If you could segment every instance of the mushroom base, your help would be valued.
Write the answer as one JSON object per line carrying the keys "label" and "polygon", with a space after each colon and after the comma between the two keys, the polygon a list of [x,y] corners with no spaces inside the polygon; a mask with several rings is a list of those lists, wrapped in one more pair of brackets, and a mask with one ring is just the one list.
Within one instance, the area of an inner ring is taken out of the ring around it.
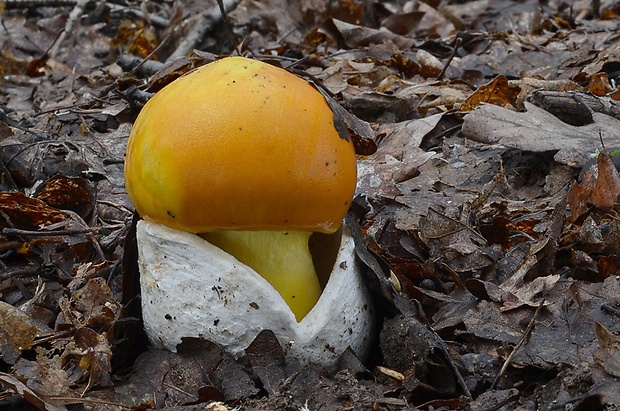
{"label": "mushroom base", "polygon": [[287,355],[304,363],[317,363],[333,370],[342,352],[349,346],[361,359],[366,356],[370,344],[373,322],[372,303],[356,260],[353,240],[347,228],[343,228],[341,241],[322,241],[324,254],[319,243],[313,251],[316,266],[321,266],[319,255],[337,255],[321,296],[313,309],[299,322],[279,293],[260,275],[222,250],[196,235],[172,229],[152,222],[140,221],[137,227],[142,306],[145,329],[152,345],[174,351],[183,337],[201,337],[218,344],[236,357],[244,356],[244,350],[262,330],[268,329],[274,332]]}

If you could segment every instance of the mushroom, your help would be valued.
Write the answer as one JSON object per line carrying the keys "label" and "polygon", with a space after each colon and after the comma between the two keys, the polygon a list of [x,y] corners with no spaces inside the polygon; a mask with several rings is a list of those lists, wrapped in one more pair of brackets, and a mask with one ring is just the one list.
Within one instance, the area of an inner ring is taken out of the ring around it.
{"label": "mushroom", "polygon": [[[152,342],[173,350],[184,334],[203,336],[240,351],[239,334],[223,341],[219,332],[212,331],[220,322],[199,325],[195,321],[206,318],[197,311],[206,310],[208,315],[237,315],[234,301],[243,301],[242,315],[252,310],[252,301],[265,310],[288,311],[275,334],[297,340],[305,319],[323,297],[341,298],[330,291],[331,271],[336,265],[353,270],[340,286],[347,293],[346,281],[361,291],[352,293],[361,301],[353,302],[351,310],[363,312],[363,318],[351,319],[366,328],[345,333],[339,338],[346,344],[344,334],[359,335],[358,351],[364,351],[371,322],[369,299],[357,272],[348,230],[339,230],[354,194],[356,182],[356,158],[352,142],[340,136],[334,126],[333,114],[325,99],[312,85],[287,71],[265,63],[241,57],[227,57],[204,66],[174,81],[151,98],[139,114],[129,137],[125,167],[126,189],[137,211],[144,220],[138,226],[137,234],[145,327]],[[321,262],[322,257],[310,252],[309,239],[314,232],[337,237],[323,252],[332,253],[329,262]],[[236,290],[223,305],[226,312],[219,312],[212,298],[223,299],[221,290],[234,285]],[[270,327],[268,314],[265,321],[240,321],[247,326]],[[322,282],[314,266],[329,266]],[[179,298],[183,300],[173,316],[168,312]],[[171,301],[156,301],[158,292]],[[251,299],[261,292],[260,305]],[[316,339],[318,334],[312,330],[304,333]],[[206,283],[210,296],[199,289]],[[271,294],[267,281],[280,296]],[[287,334],[286,327],[297,329]],[[200,267],[191,263],[201,261]]]}

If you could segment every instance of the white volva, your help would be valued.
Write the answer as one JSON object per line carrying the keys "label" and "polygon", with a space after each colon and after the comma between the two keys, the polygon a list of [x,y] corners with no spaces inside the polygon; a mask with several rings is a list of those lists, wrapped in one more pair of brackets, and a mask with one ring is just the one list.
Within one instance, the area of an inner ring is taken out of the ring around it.
{"label": "white volva", "polygon": [[305,363],[317,363],[333,370],[340,355],[349,346],[360,357],[365,357],[369,348],[373,320],[371,299],[365,286],[356,260],[353,240],[345,226],[339,250],[334,266],[319,300],[312,310],[299,322],[278,292],[260,275],[225,252],[198,236],[147,221],[139,221],[137,228],[143,316],[146,332],[153,345],[175,351],[182,337],[200,337],[217,343],[236,357],[240,357],[259,332],[267,328],[275,333],[287,355]]}

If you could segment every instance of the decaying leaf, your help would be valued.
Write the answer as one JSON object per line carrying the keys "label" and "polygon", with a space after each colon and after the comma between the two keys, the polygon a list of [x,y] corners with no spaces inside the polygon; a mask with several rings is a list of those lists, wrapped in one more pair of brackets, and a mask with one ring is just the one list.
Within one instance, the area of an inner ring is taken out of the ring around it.
{"label": "decaying leaf", "polygon": [[494,262],[484,253],[483,249],[487,244],[485,239],[480,234],[458,221],[430,208],[427,216],[422,218],[420,222],[420,237],[429,249],[429,253],[433,258],[446,264],[453,270],[457,272],[471,272],[483,269]]}
{"label": "decaying leaf", "polygon": [[28,387],[13,375],[5,373],[0,373],[0,381],[5,386],[9,387],[12,392],[16,395],[18,395],[40,410],[51,411],[67,411],[67,408],[61,403],[49,399],[44,396],[38,394]]}
{"label": "decaying leaf", "polygon": [[63,356],[65,361],[74,360],[81,371],[88,376],[88,382],[82,393],[89,390],[93,387],[107,387],[112,385],[111,376],[111,362],[112,352],[105,333],[99,334],[92,329],[87,327],[82,327],[76,330],[75,335],[74,342],[68,344],[67,348]]}
{"label": "decaying leaf", "polygon": [[608,210],[618,203],[620,196],[620,176],[610,156],[602,153],[598,155],[597,163],[597,167],[586,170],[580,182],[575,182],[572,187],[569,196],[569,202],[571,213],[571,221],[575,221],[583,215],[592,207],[596,207],[603,210]]}
{"label": "decaying leaf", "polygon": [[62,210],[70,210],[76,212],[82,219],[88,219],[95,207],[95,203],[96,193],[93,184],[89,181],[80,177],[69,177],[57,175],[46,181],[37,191],[36,197],[52,207]]}
{"label": "decaying leaf", "polygon": [[336,43],[341,43],[346,46],[354,48],[371,44],[379,44],[389,40],[402,50],[406,50],[414,44],[414,40],[410,38],[398,35],[389,31],[374,29],[349,23],[335,19],[330,19],[322,24],[321,29],[322,32],[336,40]]}
{"label": "decaying leaf", "polygon": [[275,393],[277,385],[281,383],[288,375],[285,365],[286,363],[285,354],[279,343],[278,339],[272,331],[265,330],[258,334],[252,343],[246,350],[246,354],[250,364],[258,377],[262,383],[264,389],[271,394]]}
{"label": "decaying leaf", "polygon": [[459,110],[465,112],[472,111],[483,103],[487,103],[503,107],[510,105],[514,101],[516,94],[514,90],[510,88],[506,76],[500,75],[495,78],[490,82],[478,88],[472,95],[468,97],[466,101],[461,104]]}
{"label": "decaying leaf", "polygon": [[464,136],[473,140],[490,144],[500,144],[526,151],[538,152],[557,151],[554,158],[557,162],[575,167],[583,166],[598,146],[600,135],[609,146],[620,145],[620,121],[612,117],[598,113],[592,113],[595,123],[579,127],[568,125],[549,113],[527,102],[524,104],[528,112],[520,113],[493,105],[483,105],[465,116],[462,131]]}
{"label": "decaying leaf", "polygon": [[599,348],[595,354],[595,358],[597,362],[606,372],[615,377],[620,377],[620,337],[610,332],[605,326],[598,322],[595,322],[596,335],[599,343]]}
{"label": "decaying leaf", "polygon": [[57,396],[73,396],[70,386],[72,383],[68,374],[63,368],[61,357],[52,353],[42,350],[38,350],[36,361],[21,358],[15,365],[15,374],[20,380],[25,382],[27,386],[39,395],[48,397]]}
{"label": "decaying leaf", "polygon": [[22,350],[26,350],[30,349],[37,334],[37,329],[29,315],[7,303],[0,301],[0,357],[6,364],[14,364]]}
{"label": "decaying leaf", "polygon": [[41,227],[47,225],[60,222],[66,218],[66,214],[60,210],[49,206],[44,202],[38,199],[34,199],[18,192],[8,192],[6,193],[0,193],[0,209],[2,213],[0,220],[0,227],[5,228],[18,228],[26,230],[36,230]]}
{"label": "decaying leaf", "polygon": [[104,331],[108,331],[120,317],[121,311],[121,306],[115,298],[104,278],[98,277],[89,280],[83,287],[73,293],[68,301],[61,304],[66,317],[72,321],[78,327],[88,327]]}
{"label": "decaying leaf", "polygon": [[247,373],[243,369],[243,367],[217,345],[208,341],[190,338],[184,338],[182,343],[177,346],[177,352],[188,362],[197,364],[202,371],[198,375],[202,380],[202,384],[215,386],[221,392],[225,400],[229,401],[252,396],[258,392],[258,389]]}

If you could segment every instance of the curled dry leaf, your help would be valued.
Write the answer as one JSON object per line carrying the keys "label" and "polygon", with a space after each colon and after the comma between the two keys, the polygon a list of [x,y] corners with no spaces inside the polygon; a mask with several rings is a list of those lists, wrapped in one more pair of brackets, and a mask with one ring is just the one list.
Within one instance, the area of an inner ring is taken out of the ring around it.
{"label": "curled dry leaf", "polygon": [[592,77],[588,86],[588,91],[596,96],[604,96],[614,91],[614,88],[610,85],[609,80],[607,73],[598,73],[593,76]]}
{"label": "curled dry leaf", "polygon": [[525,101],[526,112],[517,112],[493,105],[484,105],[465,115],[462,132],[465,137],[480,142],[488,144],[499,144],[524,151],[538,152],[555,151],[554,161],[574,167],[580,167],[584,165],[593,151],[598,145],[599,135],[603,137],[607,146],[620,146],[620,120],[600,113],[593,113],[594,123],[578,127],[567,124],[551,114]]}
{"label": "curled dry leaf", "polygon": [[112,352],[108,341],[105,334],[99,334],[90,328],[82,327],[77,330],[74,338],[74,342],[70,343],[65,354],[65,358],[76,355],[79,359],[79,368],[86,372],[88,376],[88,384],[85,391],[93,387],[107,387],[112,385],[111,376],[111,362]]}
{"label": "curled dry leaf", "polygon": [[414,39],[398,35],[392,32],[385,30],[380,30],[353,24],[348,23],[337,19],[327,19],[321,26],[320,31],[333,39],[338,44],[352,48],[362,47],[372,44],[380,44],[386,41],[390,41],[396,45],[400,50],[407,50],[415,44]]}
{"label": "curled dry leaf", "polygon": [[13,365],[22,350],[30,349],[37,332],[37,328],[32,323],[30,316],[18,309],[7,303],[0,301],[0,352],[2,360]]}
{"label": "curled dry leaf", "polygon": [[17,228],[27,230],[36,230],[43,226],[60,222],[67,218],[66,214],[58,209],[51,207],[41,200],[31,198],[19,192],[8,192],[4,193],[0,193],[0,228]]}
{"label": "curled dry leaf", "polygon": [[68,373],[63,368],[63,364],[61,356],[56,355],[51,351],[41,349],[37,351],[36,360],[29,360],[22,358],[15,364],[14,368],[16,376],[39,395],[44,396],[57,396],[64,395],[71,396],[71,379]]}
{"label": "curled dry leaf", "polygon": [[69,177],[58,175],[46,181],[38,190],[36,194],[36,198],[43,201],[50,206],[62,210],[70,210],[75,212],[85,220],[91,214],[95,206],[96,193],[93,184],[89,181],[80,177]]}
{"label": "curled dry leaf", "polygon": [[67,411],[67,409],[64,405],[38,394],[18,379],[13,375],[4,373],[0,373],[0,381],[4,387],[8,387],[15,395],[18,395],[34,406],[39,410],[52,411]]}
{"label": "curled dry leaf", "polygon": [[439,59],[430,53],[421,49],[416,52],[416,58],[419,64],[421,65],[420,74],[421,75],[426,78],[430,78],[437,77],[443,70],[443,65]]}
{"label": "curled dry leaf", "polygon": [[89,280],[82,288],[73,293],[70,299],[70,305],[67,309],[74,320],[82,326],[108,331],[120,317],[121,311],[121,306],[116,300],[104,278],[98,277]]}
{"label": "curled dry leaf", "polygon": [[471,111],[483,103],[488,103],[502,107],[510,105],[516,95],[515,91],[509,87],[507,76],[499,75],[490,82],[480,87],[462,103],[462,104],[458,110],[466,112]]}
{"label": "curled dry leaf", "polygon": [[575,221],[581,216],[589,210],[591,206],[606,210],[610,209],[617,203],[620,196],[620,177],[611,156],[601,153],[598,156],[596,169],[592,168],[587,169],[579,182],[574,183],[569,194],[569,202],[571,213],[570,221]]}
{"label": "curled dry leaf", "polygon": [[615,377],[620,377],[620,337],[612,333],[603,325],[599,322],[595,321],[596,336],[598,341],[599,346],[594,355],[597,363],[609,374]]}

